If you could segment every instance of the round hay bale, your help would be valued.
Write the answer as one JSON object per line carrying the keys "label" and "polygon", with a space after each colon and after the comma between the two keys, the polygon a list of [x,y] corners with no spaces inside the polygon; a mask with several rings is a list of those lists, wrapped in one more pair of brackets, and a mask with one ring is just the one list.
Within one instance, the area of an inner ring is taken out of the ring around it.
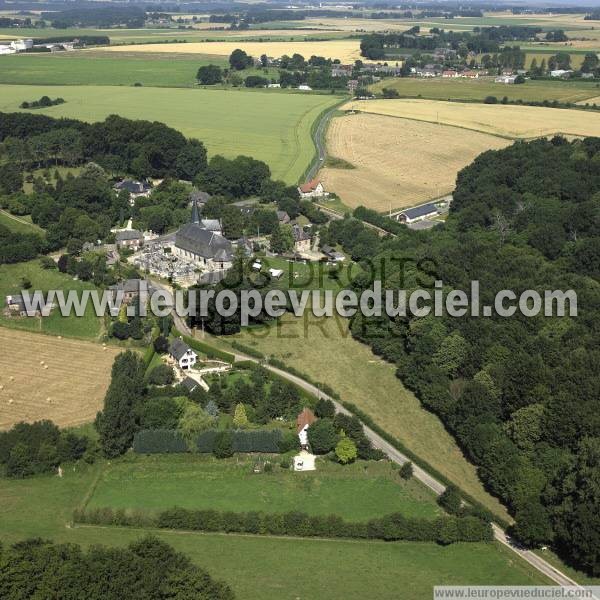
{"label": "round hay bale", "polygon": [[11,397],[8,401],[9,406],[10,405],[14,403],[14,401]]}
{"label": "round hay bale", "polygon": [[44,365],[44,369],[48,369],[48,365]]}

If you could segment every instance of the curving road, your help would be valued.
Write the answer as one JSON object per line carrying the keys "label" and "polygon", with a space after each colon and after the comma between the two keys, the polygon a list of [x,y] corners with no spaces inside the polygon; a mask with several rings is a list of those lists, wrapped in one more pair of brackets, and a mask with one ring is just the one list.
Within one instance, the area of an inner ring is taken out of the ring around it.
{"label": "curving road", "polygon": [[[580,585],[563,572],[557,569],[541,557],[515,543],[498,524],[492,523],[493,532],[495,539],[516,554],[546,577],[560,586],[567,587],[571,586],[583,589]],[[330,400],[334,405],[337,412],[349,415],[353,414],[331,397],[309,382],[297,376],[247,355],[234,351],[235,361],[250,361],[262,364],[266,369],[295,384],[316,397]],[[398,450],[374,431],[365,425],[363,425],[365,433],[375,448],[382,450],[392,461],[400,465],[411,461],[408,457]],[[445,489],[445,485],[440,482],[419,466],[413,464],[413,473],[415,477],[439,496]],[[195,333],[190,329],[182,318],[173,313],[175,327],[180,331],[193,338]],[[164,289],[168,289],[162,284],[157,284]]]}

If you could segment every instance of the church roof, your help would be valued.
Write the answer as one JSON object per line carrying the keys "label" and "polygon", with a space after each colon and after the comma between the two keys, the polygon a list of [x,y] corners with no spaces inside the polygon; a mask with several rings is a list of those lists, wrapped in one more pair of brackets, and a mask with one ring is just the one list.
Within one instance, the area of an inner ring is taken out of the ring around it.
{"label": "church roof", "polygon": [[204,228],[199,223],[188,223],[180,228],[177,232],[175,238],[175,246],[179,248],[208,259],[215,259],[224,262],[232,260],[232,244],[225,237]]}

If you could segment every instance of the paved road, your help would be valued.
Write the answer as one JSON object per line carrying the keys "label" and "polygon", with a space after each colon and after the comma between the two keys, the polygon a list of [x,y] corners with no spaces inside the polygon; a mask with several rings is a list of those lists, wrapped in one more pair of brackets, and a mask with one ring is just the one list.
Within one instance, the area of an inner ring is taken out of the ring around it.
{"label": "paved road", "polygon": [[[519,546],[509,538],[502,528],[493,523],[492,525],[495,539],[514,552],[549,579],[561,586],[573,586],[581,588],[579,584],[536,554]],[[308,392],[318,397],[332,401],[337,412],[344,414],[351,415],[349,411],[333,398],[321,391],[318,387],[295,375],[268,364],[262,364],[266,369],[297,385]],[[366,435],[375,448],[382,450],[392,461],[400,465],[410,461],[408,457],[394,447],[374,431],[365,425],[364,429]],[[413,472],[415,477],[439,496],[445,489],[445,485],[440,482],[417,465],[413,465]],[[192,337],[193,333],[182,318],[174,314],[174,323],[177,329]],[[234,352],[236,362],[241,360],[259,362],[256,358],[245,355],[238,352]]]}
{"label": "paved road", "polygon": [[318,172],[324,164],[326,156],[325,133],[330,120],[340,104],[336,104],[335,106],[323,114],[313,134],[313,141],[317,151],[317,155],[312,165],[306,174],[306,182],[310,181],[315,178]]}

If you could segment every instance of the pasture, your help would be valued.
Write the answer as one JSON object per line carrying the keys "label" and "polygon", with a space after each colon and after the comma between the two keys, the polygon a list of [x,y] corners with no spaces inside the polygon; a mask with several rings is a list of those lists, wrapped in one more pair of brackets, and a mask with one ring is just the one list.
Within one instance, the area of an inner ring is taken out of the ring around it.
{"label": "pasture", "polygon": [[304,316],[298,318],[288,313],[267,327],[247,328],[233,338],[268,355],[279,359],[318,381],[326,382],[346,401],[354,404],[370,416],[376,423],[451,480],[457,483],[494,513],[509,519],[504,507],[486,492],[477,476],[475,467],[467,461],[453,439],[436,416],[424,409],[416,397],[406,389],[395,375],[395,366],[374,355],[368,347],[352,338],[348,328],[348,321],[340,317],[330,318],[315,318],[306,310]]}
{"label": "pasture", "polygon": [[[152,532],[210,572],[214,577],[226,580],[233,588],[239,600],[276,600],[299,598],[298,575],[299,565],[311,574],[302,583],[302,598],[321,598],[325,589],[329,600],[350,600],[362,598],[395,599],[400,595],[407,600],[421,600],[432,595],[432,586],[441,584],[524,585],[547,584],[546,580],[508,551],[493,543],[457,544],[445,547],[428,543],[397,543],[285,538],[161,531]],[[89,466],[84,464],[65,469],[63,477],[39,477],[22,480],[3,480],[0,489],[0,529],[3,543],[7,544],[33,537],[49,538],[58,542],[77,543],[87,547],[94,544],[121,546],[146,534],[144,530],[103,527],[67,527],[73,511],[91,491],[104,463]]]}
{"label": "pasture", "polygon": [[0,327],[0,345],[3,349],[0,356],[0,430],[9,428],[17,422],[49,419],[61,426],[79,425],[93,420],[102,403],[110,378],[110,371],[117,349],[77,340],[72,340]]}
{"label": "pasture", "polygon": [[205,143],[210,155],[222,154],[230,158],[241,154],[265,161],[270,167],[274,178],[284,180],[290,184],[296,183],[312,159],[315,151],[311,135],[312,124],[322,112],[339,100],[338,96],[281,92],[277,90],[250,90],[242,89],[220,90],[96,86],[91,93],[86,87],[64,86],[18,86],[0,85],[0,110],[7,112],[17,111],[21,102],[46,95],[65,98],[66,103],[46,109],[33,109],[38,113],[44,113],[56,117],[71,117],[90,122],[101,120],[113,113],[129,118],[163,122],[190,137],[198,138]]}
{"label": "pasture", "polygon": [[[286,54],[290,56],[296,52],[308,59],[312,55],[322,56],[333,59],[339,59],[345,64],[362,58],[360,54],[360,39],[349,39],[347,40],[307,41],[240,41],[176,43],[162,44],[143,44],[131,46],[114,46],[102,49],[113,52],[153,52],[176,53],[205,54],[219,55],[227,57],[236,49],[240,48],[250,55],[257,58],[264,54],[273,57],[280,57]],[[95,51],[90,49],[90,53]]]}
{"label": "pasture", "polygon": [[449,100],[482,101],[488,96],[496,96],[499,100],[506,96],[510,100],[536,101],[557,100],[564,103],[582,101],[600,95],[600,84],[587,82],[529,80],[525,83],[517,85],[508,85],[500,83],[495,83],[493,78],[468,79],[462,78],[439,78],[387,78],[371,86],[371,90],[378,93],[384,88],[396,90],[401,96],[414,98],[419,97],[436,100]]}
{"label": "pasture", "polygon": [[319,172],[327,190],[333,191],[351,208],[361,205],[382,212],[409,206],[450,193],[454,188],[457,172],[472,162],[478,154],[488,150],[506,147],[508,140],[473,131],[461,130],[446,126],[364,113],[337,117],[330,123],[327,135],[327,150],[330,155],[348,161],[355,169],[339,169],[327,167]]}
{"label": "pasture", "polygon": [[190,509],[210,509],[239,512],[254,511],[277,513],[292,511],[302,511],[316,515],[336,514],[348,520],[359,521],[398,512],[410,517],[433,518],[442,513],[435,501],[435,496],[415,480],[405,481],[400,478],[395,467],[390,463],[363,462],[342,466],[324,459],[319,461],[316,472],[297,473],[279,468],[277,455],[271,459],[275,464],[273,473],[253,473],[256,457],[241,455],[228,460],[219,460],[209,455],[184,455],[170,455],[128,456],[113,462],[105,468],[88,504],[89,508],[105,507],[156,511],[178,506]]}
{"label": "pasture", "polygon": [[478,131],[511,139],[526,139],[557,134],[572,136],[600,136],[600,113],[590,111],[511,105],[447,102],[419,99],[391,100],[352,101],[343,106],[342,110],[354,110],[433,123],[443,124],[474,131]]}
{"label": "pasture", "polygon": [[[23,288],[23,280],[27,280],[31,286],[30,292],[39,290],[45,293],[49,290],[64,290],[66,294],[70,289],[79,292],[85,289],[94,289],[93,284],[75,280],[71,276],[61,273],[56,269],[42,269],[38,260],[33,260],[28,262],[13,264],[0,265],[0,310],[4,309],[6,295],[19,293]],[[63,318],[58,309],[53,309],[48,317],[30,317],[6,316],[0,313],[0,326],[50,334],[94,340],[98,339],[102,331],[103,325],[101,318],[96,316],[90,303],[86,309],[84,316],[80,317],[73,315]]]}
{"label": "pasture", "polygon": [[0,57],[0,83],[10,84],[61,85],[114,85],[131,86],[137,82],[145,86],[181,87],[192,87],[196,82],[195,76],[199,67],[208,64],[216,64],[224,67],[227,61],[221,56],[199,56],[192,58],[188,55],[183,56],[142,54],[135,53],[116,56],[98,51],[93,53],[89,52],[80,52],[37,54],[20,54]]}

